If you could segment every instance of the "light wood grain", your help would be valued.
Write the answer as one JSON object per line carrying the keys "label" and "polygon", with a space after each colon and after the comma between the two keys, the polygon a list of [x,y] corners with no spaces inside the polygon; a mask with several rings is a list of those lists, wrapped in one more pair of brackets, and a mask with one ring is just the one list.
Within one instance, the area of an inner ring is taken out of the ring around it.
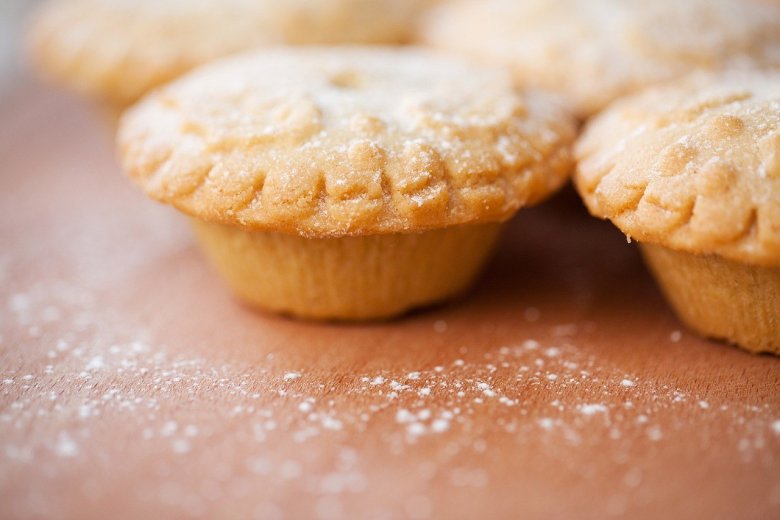
{"label": "light wood grain", "polygon": [[392,322],[357,326],[310,324],[253,312],[236,303],[197,251],[185,222],[173,211],[148,201],[122,178],[113,158],[110,130],[79,102],[30,86],[0,106],[0,516],[4,518],[601,518],[779,518],[780,506],[780,361],[696,338],[683,330],[665,305],[632,246],[608,224],[589,219],[570,190],[539,209],[522,212],[512,223],[495,259],[474,291],[455,303]]}

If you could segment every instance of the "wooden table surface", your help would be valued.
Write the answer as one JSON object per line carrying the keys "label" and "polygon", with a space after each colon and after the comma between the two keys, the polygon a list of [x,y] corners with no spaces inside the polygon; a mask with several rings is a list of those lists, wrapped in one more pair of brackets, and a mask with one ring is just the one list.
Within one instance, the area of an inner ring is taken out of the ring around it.
{"label": "wooden table surface", "polygon": [[0,110],[0,518],[414,518],[780,518],[780,359],[753,355],[689,335],[670,313],[630,244],[608,224],[588,218],[571,190],[537,209],[522,211],[510,226],[497,255],[473,292],[455,303],[387,323],[352,326],[308,323],[252,312],[234,300],[201,257],[181,216],[148,200],[121,176],[113,156],[112,129],[81,102],[30,84],[5,98]]}

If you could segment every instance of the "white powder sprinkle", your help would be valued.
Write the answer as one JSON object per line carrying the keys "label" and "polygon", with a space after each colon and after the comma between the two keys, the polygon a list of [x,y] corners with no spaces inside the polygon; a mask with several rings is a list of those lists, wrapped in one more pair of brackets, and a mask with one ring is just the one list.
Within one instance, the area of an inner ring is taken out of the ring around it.
{"label": "white powder sprinkle", "polygon": [[534,307],[527,307],[524,312],[524,319],[529,322],[535,322],[539,320],[541,316],[541,313],[538,308]]}
{"label": "white powder sprinkle", "polygon": [[623,481],[625,485],[632,488],[637,487],[641,484],[642,478],[642,471],[637,468],[633,468],[624,475]]}
{"label": "white powder sprinkle", "polygon": [[86,364],[85,369],[87,371],[97,370],[103,368],[105,364],[102,356],[98,355],[91,358],[89,362]]}
{"label": "white powder sprinkle", "polygon": [[578,329],[579,328],[577,324],[564,324],[553,327],[552,331],[553,335],[558,337],[573,336],[577,333]]}
{"label": "white powder sprinkle", "polygon": [[590,416],[590,415],[594,415],[597,413],[607,413],[607,407],[603,404],[585,404],[579,406],[579,409],[582,414]]}
{"label": "white powder sprinkle", "polygon": [[269,475],[273,470],[273,466],[269,460],[259,457],[254,457],[249,459],[248,459],[246,464],[249,471],[257,475],[263,475],[261,476]]}
{"label": "white powder sprinkle", "polygon": [[160,435],[167,437],[172,436],[176,432],[178,428],[178,424],[174,421],[166,421],[163,425],[160,431]]}
{"label": "white powder sprinkle", "polygon": [[675,343],[681,341],[682,337],[682,332],[678,330],[676,330],[670,333],[670,340]]}
{"label": "white powder sprinkle", "polygon": [[406,431],[411,436],[418,436],[423,435],[426,431],[425,426],[421,423],[417,422],[413,422],[408,425]]}
{"label": "white powder sprinkle", "polygon": [[177,439],[173,441],[172,446],[173,452],[177,454],[184,454],[190,451],[190,443],[185,439]]}
{"label": "white powder sprinkle", "polygon": [[281,465],[279,471],[283,479],[288,480],[292,480],[298,478],[302,474],[302,470],[299,463],[294,460],[285,460]]}
{"label": "white powder sprinkle", "polygon": [[527,339],[529,340],[525,340],[522,344],[522,347],[526,350],[535,350],[539,348],[541,344],[537,341],[532,339]]}
{"label": "white powder sprinkle", "polygon": [[439,433],[447,431],[449,429],[450,425],[449,421],[442,419],[437,419],[432,422],[431,426],[431,430],[434,432]]}
{"label": "white powder sprinkle", "polygon": [[342,421],[330,416],[324,416],[321,422],[324,429],[331,430],[340,430],[344,427]]}
{"label": "white powder sprinkle", "polygon": [[78,453],[78,446],[72,438],[66,432],[60,432],[55,448],[56,454],[61,457],[68,457],[66,458],[75,457]]}
{"label": "white powder sprinkle", "polygon": [[490,385],[484,382],[478,382],[477,387],[480,391],[481,390],[484,395],[488,397],[492,397],[496,396],[496,392],[494,391]]}
{"label": "white powder sprinkle", "polygon": [[9,299],[9,307],[14,311],[18,313],[22,313],[28,309],[30,305],[29,298],[26,294],[19,293],[12,295]]}
{"label": "white powder sprinkle", "polygon": [[404,424],[404,423],[408,423],[412,422],[416,420],[416,415],[412,413],[406,409],[399,409],[396,413],[395,418],[396,422]]}
{"label": "white powder sprinkle", "polygon": [[[719,405],[669,383],[646,381],[615,366],[602,362],[587,349],[580,349],[573,341],[525,339],[483,350],[456,344],[451,355],[469,359],[440,358],[414,372],[392,370],[389,366],[350,376],[361,382],[341,392],[337,384],[324,378],[316,382],[307,372],[306,387],[283,383],[300,378],[302,372],[278,372],[260,365],[256,376],[229,362],[215,364],[168,350],[166,346],[136,339],[139,330],[132,330],[133,339],[96,329],[95,337],[77,334],[102,324],[93,311],[80,318],[86,326],[60,339],[50,339],[48,327],[42,326],[41,364],[16,369],[4,367],[0,379],[0,393],[9,399],[0,416],[0,431],[15,431],[42,417],[78,428],[62,434],[55,428],[44,441],[52,456],[93,458],[97,442],[102,441],[102,418],[121,419],[124,413],[138,443],[168,450],[168,455],[196,456],[199,437],[205,442],[221,432],[221,426],[172,405],[181,398],[197,401],[212,394],[225,398],[217,404],[224,415],[240,418],[230,427],[247,455],[262,453],[263,457],[247,457],[242,475],[231,474],[229,467],[216,464],[219,486],[207,489],[214,494],[245,494],[263,478],[279,480],[305,477],[305,489],[333,496],[365,490],[369,478],[358,471],[358,448],[326,468],[305,456],[323,444],[376,432],[375,425],[386,422],[388,451],[400,455],[423,436],[451,432],[453,439],[441,447],[449,462],[465,450],[492,454],[497,447],[478,437],[485,420],[496,419],[490,426],[527,441],[567,447],[585,444],[594,434],[617,442],[605,446],[605,456],[621,459],[639,434],[644,442],[659,442],[672,434],[661,429],[662,411],[701,409],[731,421],[732,448],[755,461],[763,460],[756,452],[780,437],[780,421],[770,403]],[[478,487],[488,485],[490,475],[482,468],[445,466],[452,485]],[[20,436],[0,444],[0,456],[19,462],[41,462]],[[644,485],[641,469],[626,465],[616,481],[627,489]],[[46,313],[46,306],[28,298],[30,316],[19,330],[21,335]],[[420,462],[421,474],[433,476],[441,473],[445,458]],[[62,312],[51,311],[50,318],[66,322],[74,305],[51,301]],[[290,437],[296,445],[290,453],[272,449],[280,438]],[[79,385],[78,393],[61,387],[57,378],[70,376]],[[425,324],[437,332],[452,331],[442,319]],[[549,326],[548,332],[565,334],[574,326]],[[183,503],[184,489],[168,494]],[[71,458],[45,462],[66,466]],[[530,386],[536,392],[532,401],[525,392]],[[423,398],[435,392],[438,399]],[[642,391],[626,391],[641,385]]]}
{"label": "white powder sprinkle", "polygon": [[435,332],[440,333],[446,332],[448,326],[446,321],[442,320],[436,320],[433,325],[433,328]]}
{"label": "white powder sprinkle", "polygon": [[554,423],[553,419],[549,418],[542,418],[537,421],[540,427],[546,430],[551,430],[554,424]]}

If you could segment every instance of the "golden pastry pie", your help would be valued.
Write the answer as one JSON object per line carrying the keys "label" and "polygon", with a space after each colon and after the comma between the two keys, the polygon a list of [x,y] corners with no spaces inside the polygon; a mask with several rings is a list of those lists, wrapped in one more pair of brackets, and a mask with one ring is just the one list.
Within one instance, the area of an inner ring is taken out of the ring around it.
{"label": "golden pastry pie", "polygon": [[463,0],[445,3],[431,14],[421,33],[422,40],[434,46],[467,54],[510,67],[519,85],[545,88],[558,92],[568,99],[579,116],[586,117],[598,111],[615,99],[649,85],[676,78],[695,70],[718,70],[728,67],[745,66],[780,67],[780,4],[753,0],[553,0]]}
{"label": "golden pastry pie", "polygon": [[749,350],[780,353],[780,73],[755,73],[696,77],[618,101],[590,123],[575,150],[579,162],[575,185],[592,213],[615,223],[629,238],[638,240],[650,267],[678,315],[687,325],[707,336],[729,340]]}
{"label": "golden pastry pie", "polygon": [[244,300],[263,308],[309,318],[353,320],[388,317],[456,295],[468,287],[488,257],[502,224],[520,208],[538,202],[561,187],[570,173],[574,126],[570,117],[542,94],[517,94],[507,73],[413,48],[300,48],[261,51],[208,65],[153,93],[123,115],[118,138],[125,171],[153,198],[172,205],[192,217],[199,239],[223,277]]}
{"label": "golden pastry pie", "polygon": [[120,109],[126,107],[152,88],[168,81],[197,66],[213,59],[250,48],[272,44],[397,43],[408,40],[417,14],[431,0],[93,0],[49,0],[34,19],[30,33],[30,48],[41,71],[67,85]]}

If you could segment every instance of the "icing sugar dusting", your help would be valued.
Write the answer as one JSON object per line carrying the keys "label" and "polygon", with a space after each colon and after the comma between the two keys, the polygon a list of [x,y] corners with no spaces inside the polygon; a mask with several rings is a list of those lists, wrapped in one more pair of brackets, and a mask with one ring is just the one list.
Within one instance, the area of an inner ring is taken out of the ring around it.
{"label": "icing sugar dusting", "polygon": [[[177,353],[154,339],[141,324],[119,326],[121,320],[76,287],[63,286],[54,291],[35,288],[10,295],[5,302],[4,330],[12,342],[31,327],[39,327],[35,341],[45,344],[41,363],[25,365],[6,363],[0,369],[0,456],[3,478],[30,471],[66,478],[85,464],[107,472],[122,450],[171,472],[176,467],[192,468],[177,476],[129,482],[134,493],[196,517],[207,515],[220,501],[250,489],[290,482],[313,500],[309,515],[318,516],[344,510],[347,497],[366,492],[378,483],[363,442],[376,443],[383,452],[419,462],[421,472],[455,489],[483,489],[496,478],[482,460],[508,442],[529,444],[551,457],[564,457],[569,450],[596,450],[604,456],[627,461],[636,434],[652,443],[669,443],[687,429],[668,418],[684,410],[700,421],[714,416],[733,424],[734,449],[744,464],[767,460],[771,439],[780,437],[780,420],[767,407],[725,401],[628,373],[578,348],[573,330],[587,330],[587,324],[566,324],[552,328],[551,341],[528,337],[475,352],[464,346],[452,349],[450,357],[394,370],[353,368],[334,374],[299,364],[286,366],[283,355],[268,353],[268,363],[247,368],[239,363]],[[428,512],[434,501],[419,492],[402,499],[405,510]],[[646,477],[643,468],[627,466],[621,481],[626,490],[637,488]],[[285,504],[269,502],[258,506],[263,513],[283,510]],[[20,495],[13,507],[22,510],[32,506],[29,495]],[[113,439],[109,424],[121,421],[121,439]],[[238,464],[211,457],[243,453]],[[434,337],[446,330],[431,318],[430,332]],[[69,333],[56,337],[50,333],[64,324]],[[431,450],[442,449],[440,459],[428,456]],[[219,475],[219,484],[209,479],[210,471]],[[335,390],[334,377],[344,390]]]}

